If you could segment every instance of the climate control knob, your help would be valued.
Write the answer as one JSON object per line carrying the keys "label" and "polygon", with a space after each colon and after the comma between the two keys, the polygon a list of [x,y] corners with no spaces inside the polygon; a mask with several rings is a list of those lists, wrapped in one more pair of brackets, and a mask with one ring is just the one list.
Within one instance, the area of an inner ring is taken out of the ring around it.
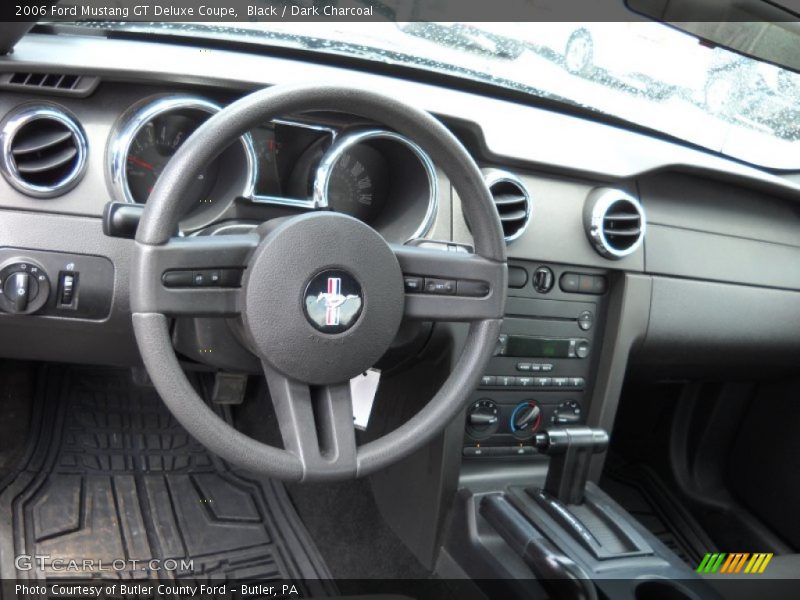
{"label": "climate control knob", "polygon": [[49,296],[50,286],[48,277],[42,268],[37,264],[27,261],[15,260],[5,265],[0,271],[0,310],[14,314],[28,314],[36,311],[43,307]]}
{"label": "climate control knob", "polygon": [[512,432],[516,437],[525,438],[530,436],[538,430],[542,421],[542,410],[538,403],[534,400],[528,400],[517,405],[512,413],[510,420],[509,427]]}

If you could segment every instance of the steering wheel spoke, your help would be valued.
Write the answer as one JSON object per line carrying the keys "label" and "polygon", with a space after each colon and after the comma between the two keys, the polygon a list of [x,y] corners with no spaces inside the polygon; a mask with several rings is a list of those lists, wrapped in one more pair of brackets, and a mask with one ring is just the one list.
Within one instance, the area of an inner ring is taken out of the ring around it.
{"label": "steering wheel spoke", "polygon": [[304,472],[310,471],[327,474],[323,478],[332,480],[356,476],[356,447],[351,394],[349,382],[323,386],[312,386],[289,378],[276,371],[264,362],[263,367],[285,448],[300,459]]}
{"label": "steering wheel spoke", "polygon": [[132,303],[136,312],[157,312],[173,316],[183,315],[206,316],[234,316],[240,313],[240,297],[242,277],[249,257],[260,241],[259,235],[253,234],[172,238],[164,244],[152,246],[140,245],[141,254],[138,265],[149,261],[148,271],[159,278],[159,284],[152,286],[146,294],[144,290],[132,290]]}
{"label": "steering wheel spoke", "polygon": [[405,245],[393,245],[392,249],[398,259],[405,281],[405,318],[417,320],[469,321],[502,318],[507,280],[507,271],[505,263],[497,262],[474,254],[428,249]]}

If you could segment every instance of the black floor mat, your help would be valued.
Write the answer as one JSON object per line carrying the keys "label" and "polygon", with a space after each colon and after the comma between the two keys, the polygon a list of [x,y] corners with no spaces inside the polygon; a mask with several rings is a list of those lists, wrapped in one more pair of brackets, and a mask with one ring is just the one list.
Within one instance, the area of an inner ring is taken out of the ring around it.
{"label": "black floor mat", "polygon": [[664,544],[685,562],[693,568],[697,566],[705,553],[714,552],[716,548],[713,542],[689,511],[652,470],[645,466],[636,464],[616,465],[610,460],[600,484],[602,489],[621,505]]}
{"label": "black floor mat", "polygon": [[[334,593],[329,572],[297,516],[281,483],[236,471],[203,449],[172,417],[152,388],[133,386],[128,371],[105,369],[49,369],[40,381],[27,453],[19,468],[0,482],[0,574],[3,578],[41,579],[71,577],[169,580],[175,578],[245,580],[304,580],[303,596]],[[16,568],[14,557],[22,555],[50,556],[50,561],[95,561],[90,569],[72,573],[59,562],[58,570],[34,562],[30,570]],[[151,570],[149,560],[159,558],[161,570]]]}

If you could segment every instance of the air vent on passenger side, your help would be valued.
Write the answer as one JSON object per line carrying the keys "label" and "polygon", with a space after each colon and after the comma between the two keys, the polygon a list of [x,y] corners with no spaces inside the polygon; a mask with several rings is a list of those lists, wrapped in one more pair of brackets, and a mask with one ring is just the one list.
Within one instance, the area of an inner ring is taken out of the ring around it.
{"label": "air vent on passenger side", "polygon": [[27,106],[6,118],[0,131],[0,170],[8,182],[22,193],[39,198],[53,197],[64,193],[76,185],[84,173],[87,157],[87,146],[84,132],[75,120],[60,109],[50,106]]}
{"label": "air vent on passenger side", "polygon": [[629,194],[620,190],[605,188],[595,189],[589,196],[584,213],[584,221],[588,237],[599,254],[611,259],[618,259],[633,253],[642,243],[646,228],[646,220],[644,210],[638,200]]}
{"label": "air vent on passenger side", "polygon": [[18,91],[76,96],[88,96],[98,86],[99,77],[73,74],[22,72],[10,72],[8,73],[0,73],[0,89],[6,89]]}
{"label": "air vent on passenger side", "polygon": [[528,225],[531,215],[531,197],[523,183],[513,174],[496,169],[492,169],[485,172],[485,178],[497,210],[502,227],[505,240],[509,243],[522,235]]}

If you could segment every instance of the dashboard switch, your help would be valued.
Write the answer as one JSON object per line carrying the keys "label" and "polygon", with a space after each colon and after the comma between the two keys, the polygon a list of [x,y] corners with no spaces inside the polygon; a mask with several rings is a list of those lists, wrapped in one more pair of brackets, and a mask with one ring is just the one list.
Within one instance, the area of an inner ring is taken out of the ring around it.
{"label": "dashboard switch", "polygon": [[8,312],[14,314],[31,314],[41,309],[48,301],[50,290],[49,280],[45,271],[40,265],[26,260],[17,260],[7,264],[0,269],[0,311]]}
{"label": "dashboard switch", "polygon": [[538,292],[544,294],[550,292],[553,287],[555,277],[552,270],[546,266],[542,266],[537,268],[533,276],[533,288]]}
{"label": "dashboard switch", "polygon": [[76,272],[62,272],[59,274],[58,291],[58,304],[59,308],[71,308],[75,305],[75,301],[77,292],[77,287],[78,277]]}
{"label": "dashboard switch", "polygon": [[3,291],[5,296],[10,302],[15,313],[21,313],[27,310],[29,301],[35,294],[33,287],[36,283],[28,272],[16,272],[7,278],[3,287]]}
{"label": "dashboard switch", "polygon": [[526,285],[528,278],[527,272],[524,268],[516,266],[508,266],[508,287],[513,288],[522,288]]}
{"label": "dashboard switch", "polygon": [[569,272],[565,272],[560,279],[560,287],[563,292],[572,293],[577,293],[579,290],[579,286],[580,276],[576,273]]}

